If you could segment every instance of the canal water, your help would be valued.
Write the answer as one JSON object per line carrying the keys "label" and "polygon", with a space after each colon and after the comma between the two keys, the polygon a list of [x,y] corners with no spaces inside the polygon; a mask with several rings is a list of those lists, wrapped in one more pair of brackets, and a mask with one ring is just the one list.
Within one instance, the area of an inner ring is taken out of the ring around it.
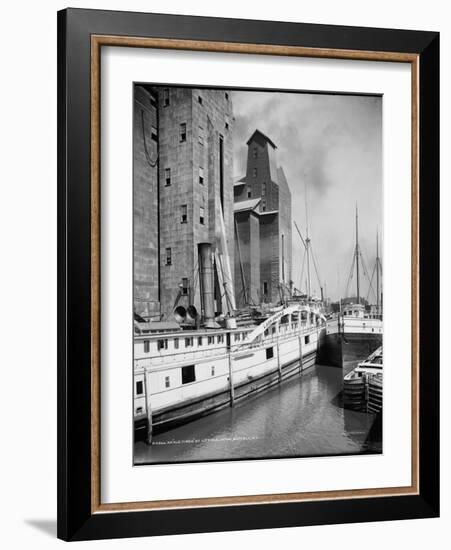
{"label": "canal water", "polygon": [[341,398],[343,369],[322,365],[316,365],[308,371],[283,383],[264,393],[225,409],[154,437],[150,447],[143,440],[135,443],[134,464],[168,463],[287,457],[330,456],[382,452],[381,419],[372,414],[343,409]]}

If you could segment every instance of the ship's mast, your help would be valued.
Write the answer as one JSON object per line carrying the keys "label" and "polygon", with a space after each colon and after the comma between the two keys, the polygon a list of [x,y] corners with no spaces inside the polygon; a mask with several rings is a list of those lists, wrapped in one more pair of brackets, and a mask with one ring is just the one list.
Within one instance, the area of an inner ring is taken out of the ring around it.
{"label": "ship's mast", "polygon": [[305,205],[306,227],[306,248],[307,270],[307,288],[308,298],[310,301],[311,295],[311,290],[310,267],[310,241],[309,234],[308,211],[307,187],[306,179],[305,181]]}
{"label": "ship's mast", "polygon": [[358,208],[356,203],[356,239],[355,252],[356,274],[356,283],[357,299],[357,303],[360,304],[360,291],[359,270],[359,252],[358,231]]}
{"label": "ship's mast", "polygon": [[379,297],[380,293],[379,286],[380,281],[379,280],[379,245],[378,236],[378,232],[377,230],[376,247],[376,303],[376,314],[379,315],[380,313],[380,301]]}

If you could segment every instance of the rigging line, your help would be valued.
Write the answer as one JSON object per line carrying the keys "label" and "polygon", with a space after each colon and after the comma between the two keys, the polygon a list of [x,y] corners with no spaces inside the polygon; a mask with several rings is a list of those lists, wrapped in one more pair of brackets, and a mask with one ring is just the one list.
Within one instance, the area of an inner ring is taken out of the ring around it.
{"label": "rigging line", "polygon": [[315,256],[313,249],[313,247],[311,247],[311,250],[313,262],[314,266],[318,281],[318,284],[321,290],[322,287],[321,282],[321,279],[319,273]]}
{"label": "rigging line", "polygon": [[373,288],[372,287],[370,279],[364,258],[363,254],[360,250],[360,256],[362,264],[364,270],[364,274],[365,274],[369,282],[369,288],[373,293],[374,297],[375,296],[375,292]]}
{"label": "rigging line", "polygon": [[306,250],[304,250],[304,254],[303,256],[301,272],[300,283],[300,289],[302,292],[302,282],[304,273],[305,263],[306,254]]}
{"label": "rigging line", "polygon": [[[374,276],[376,267],[376,263],[373,268],[373,269],[370,281],[370,285],[369,285],[367,294],[366,299],[367,303],[369,301],[369,297],[371,288],[371,286]],[[377,296],[376,299],[377,301]]]}
{"label": "rigging line", "polygon": [[349,287],[351,282],[353,278],[354,269],[355,265],[355,252],[353,255],[350,272],[348,276],[347,285],[346,283],[345,297],[348,297]]}
{"label": "rigging line", "polygon": [[141,120],[142,132],[144,148],[145,154],[147,161],[152,168],[156,167],[159,155],[159,153],[157,150],[157,154],[155,160],[152,160],[150,154],[148,150],[145,132],[144,114],[144,110],[142,108],[141,110]]}

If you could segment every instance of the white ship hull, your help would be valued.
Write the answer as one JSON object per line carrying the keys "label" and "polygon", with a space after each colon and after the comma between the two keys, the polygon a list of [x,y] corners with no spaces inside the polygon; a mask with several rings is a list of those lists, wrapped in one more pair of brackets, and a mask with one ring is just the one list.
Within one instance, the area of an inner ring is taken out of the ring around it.
{"label": "white ship hull", "polygon": [[251,327],[243,329],[198,331],[181,331],[168,334],[142,335],[135,337],[134,404],[135,428],[146,427],[151,423],[154,430],[163,430],[230,405],[249,396],[266,390],[284,379],[298,374],[315,363],[320,333],[324,329],[323,320],[318,313],[307,313],[302,320],[300,310],[295,307],[284,310],[257,329]]}

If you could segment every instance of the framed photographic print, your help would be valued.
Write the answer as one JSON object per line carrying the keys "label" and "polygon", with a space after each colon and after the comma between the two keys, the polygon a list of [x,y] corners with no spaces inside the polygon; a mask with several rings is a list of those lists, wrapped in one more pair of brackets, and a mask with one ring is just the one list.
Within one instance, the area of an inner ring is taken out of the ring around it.
{"label": "framed photographic print", "polygon": [[89,10],[68,9],[58,13],[59,357],[58,384],[58,537],[73,540],[431,517],[439,515],[438,269],[439,41],[438,33]]}

